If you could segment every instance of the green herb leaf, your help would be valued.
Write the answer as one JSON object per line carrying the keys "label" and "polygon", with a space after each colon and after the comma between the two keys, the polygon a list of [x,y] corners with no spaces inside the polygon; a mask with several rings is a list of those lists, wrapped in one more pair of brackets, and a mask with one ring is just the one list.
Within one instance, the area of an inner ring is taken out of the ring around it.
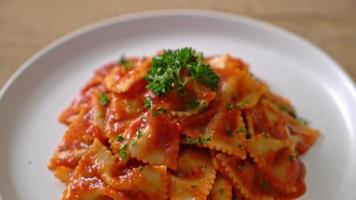
{"label": "green herb leaf", "polygon": [[242,126],[238,128],[237,131],[239,133],[246,133],[247,130],[246,129],[244,126]]}
{"label": "green herb leaf", "polygon": [[209,143],[212,139],[211,136],[204,137],[200,136],[198,138],[194,138],[189,136],[187,136],[185,140],[186,145],[187,144],[194,145],[198,144],[201,145]]}
{"label": "green herb leaf", "polygon": [[264,138],[266,139],[270,138],[270,134],[266,132],[265,132],[263,133],[262,133]]}
{"label": "green herb leaf", "polygon": [[99,96],[100,100],[100,104],[104,106],[107,106],[108,105],[110,101],[108,95],[105,93],[101,93],[100,98]]}
{"label": "green herb leaf", "polygon": [[225,124],[224,126],[225,134],[229,136],[232,136],[233,130],[232,132],[231,128],[229,124]]}
{"label": "green herb leaf", "polygon": [[144,99],[144,106],[146,109],[150,109],[151,107],[151,101],[148,99]]}
{"label": "green herb leaf", "polygon": [[277,105],[278,109],[283,112],[286,112],[290,115],[295,118],[297,117],[295,112],[286,106],[282,105]]}
{"label": "green herb leaf", "polygon": [[201,144],[205,144],[211,141],[212,137],[211,139],[211,136],[207,136],[209,137],[199,137],[198,139],[198,143]]}
{"label": "green herb leaf", "polygon": [[118,135],[116,139],[118,141],[123,141],[125,139],[122,135]]}
{"label": "green herb leaf", "polygon": [[216,90],[219,83],[220,79],[211,69],[209,65],[203,63],[203,59],[202,55],[197,53],[191,48],[181,48],[183,49],[171,50],[165,50],[162,55],[155,56],[152,61],[152,65],[146,77],[148,83],[147,88],[155,93],[159,95],[163,95],[169,93],[174,87],[181,91],[180,93],[185,94],[182,91],[186,82],[181,76],[182,70],[187,70],[190,77],[187,79],[193,79],[198,81],[206,85],[212,89]]}
{"label": "green herb leaf", "polygon": [[136,139],[132,139],[131,144],[132,145],[136,145],[137,144],[137,140]]}
{"label": "green herb leaf", "polygon": [[270,186],[269,187],[269,182],[266,180],[261,180],[260,183],[261,188],[265,191],[268,191]]}
{"label": "green herb leaf", "polygon": [[160,109],[154,110],[152,112],[153,116],[155,116],[159,115],[163,113],[166,113],[167,111],[167,110],[163,108],[158,108]]}
{"label": "green herb leaf", "polygon": [[219,191],[220,194],[223,194],[224,192],[224,188],[220,188]]}
{"label": "green herb leaf", "polygon": [[188,104],[190,109],[193,109],[199,106],[201,104],[194,98],[193,98],[189,100]]}
{"label": "green herb leaf", "polygon": [[308,126],[309,122],[307,120],[300,117],[298,117],[296,118],[299,123],[305,126]]}
{"label": "green herb leaf", "polygon": [[290,154],[288,158],[290,162],[291,161],[294,161],[297,157],[298,153],[297,155],[297,152],[293,152],[295,153]]}
{"label": "green herb leaf", "polygon": [[133,62],[130,60],[126,59],[126,58],[125,56],[121,56],[120,61],[119,59],[119,64],[124,66],[125,70],[128,70],[132,68],[133,66]]}
{"label": "green herb leaf", "polygon": [[234,104],[230,103],[226,103],[228,104],[225,104],[225,108],[228,110],[230,110],[234,108],[235,107]]}
{"label": "green herb leaf", "polygon": [[236,167],[239,172],[241,172],[244,166],[242,163],[238,163]]}
{"label": "green herb leaf", "polygon": [[198,143],[196,139],[188,136],[188,138],[187,136],[185,140],[186,144],[193,145]]}
{"label": "green herb leaf", "polygon": [[139,139],[142,135],[142,131],[143,130],[139,129],[136,134],[137,138]]}
{"label": "green herb leaf", "polygon": [[249,104],[250,104],[250,100],[246,99],[243,100],[238,103],[237,103],[236,107],[239,109],[240,109],[245,106]]}
{"label": "green herb leaf", "polygon": [[121,145],[120,152],[119,151],[120,156],[122,159],[126,159],[127,155],[126,151],[128,143],[127,141],[123,141],[125,142]]}

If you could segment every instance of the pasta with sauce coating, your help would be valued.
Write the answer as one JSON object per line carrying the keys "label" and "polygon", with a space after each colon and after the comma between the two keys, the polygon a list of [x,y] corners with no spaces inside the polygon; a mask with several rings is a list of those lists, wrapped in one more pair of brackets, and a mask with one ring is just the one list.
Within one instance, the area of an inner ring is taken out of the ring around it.
{"label": "pasta with sauce coating", "polygon": [[69,106],[61,114],[58,120],[69,127],[49,161],[48,168],[54,172],[55,176],[65,184],[66,188],[62,195],[63,200],[95,199],[100,200],[143,199],[175,200],[194,199],[198,200],[253,199],[296,199],[307,191],[304,181],[306,169],[300,158],[315,143],[319,136],[319,131],[310,127],[297,116],[293,107],[289,101],[273,93],[266,84],[255,78],[243,61],[228,55],[205,57],[189,47],[175,50],[165,50],[152,57],[136,58],[122,58],[119,62],[106,65],[97,71]]}

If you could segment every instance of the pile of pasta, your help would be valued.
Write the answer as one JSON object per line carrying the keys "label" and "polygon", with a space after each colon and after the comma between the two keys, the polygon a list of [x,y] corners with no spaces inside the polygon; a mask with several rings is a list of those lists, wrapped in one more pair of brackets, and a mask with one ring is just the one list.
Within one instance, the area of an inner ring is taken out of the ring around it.
{"label": "pile of pasta", "polygon": [[146,89],[147,84],[145,77],[151,65],[152,57],[128,58],[116,63],[109,64],[97,70],[68,108],[61,113],[59,120],[68,127],[59,145],[54,152],[48,166],[59,180],[66,184],[66,188],[62,195],[62,200],[85,199],[112,200],[131,199],[173,199],[206,199],[217,200],[240,199],[294,199],[304,194],[306,190],[305,179],[305,167],[299,158],[314,144],[319,136],[319,131],[311,128],[297,116],[289,101],[271,92],[267,85],[254,77],[244,62],[229,55],[220,55],[203,59],[220,78],[219,86],[215,91],[192,79],[185,86],[190,95],[178,95],[174,91],[161,97]]}

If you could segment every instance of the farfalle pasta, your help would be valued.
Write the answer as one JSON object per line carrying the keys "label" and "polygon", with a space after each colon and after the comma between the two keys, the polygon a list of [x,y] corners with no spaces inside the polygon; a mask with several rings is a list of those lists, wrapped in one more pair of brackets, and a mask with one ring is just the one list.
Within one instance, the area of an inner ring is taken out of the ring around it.
{"label": "farfalle pasta", "polygon": [[93,200],[150,199],[159,200],[170,199],[175,200],[194,199],[198,200],[253,199],[296,199],[306,192],[305,175],[306,169],[300,158],[315,143],[319,136],[319,131],[308,126],[306,122],[299,117],[289,101],[273,93],[266,84],[253,76],[245,62],[229,55],[206,57],[189,47],[175,50],[165,50],[152,57],[143,57],[121,58],[118,62],[109,64],[97,70],[75,99],[60,115],[59,121],[69,127],[49,161],[48,167],[66,187],[62,195],[62,200]]}

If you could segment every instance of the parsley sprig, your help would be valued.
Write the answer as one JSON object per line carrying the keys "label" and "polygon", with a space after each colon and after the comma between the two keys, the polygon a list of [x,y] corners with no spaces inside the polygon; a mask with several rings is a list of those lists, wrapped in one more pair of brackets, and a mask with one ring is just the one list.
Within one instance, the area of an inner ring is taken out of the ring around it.
{"label": "parsley sprig", "polygon": [[[159,95],[163,95],[169,93],[173,88],[177,88],[177,90],[182,92],[184,86],[189,79],[196,80],[206,85],[212,89],[212,90],[216,90],[220,81],[220,77],[211,70],[210,65],[204,63],[203,60],[202,54],[197,52],[191,48],[186,47],[181,49],[173,50],[165,50],[163,54],[154,57],[152,61],[151,67],[146,77],[148,83],[147,88],[155,93]],[[188,72],[188,77],[182,77],[182,71],[185,70]]]}

